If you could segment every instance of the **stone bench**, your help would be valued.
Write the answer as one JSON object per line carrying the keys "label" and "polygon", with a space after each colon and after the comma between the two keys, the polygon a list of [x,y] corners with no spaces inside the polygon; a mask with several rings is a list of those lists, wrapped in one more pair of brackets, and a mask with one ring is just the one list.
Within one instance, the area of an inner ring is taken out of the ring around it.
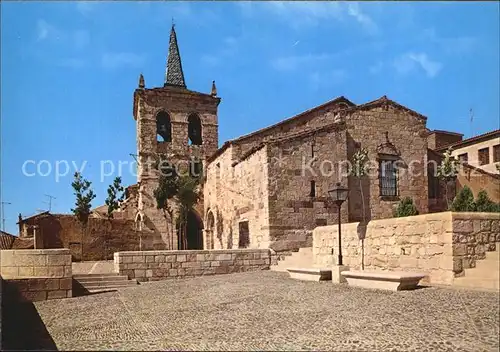
{"label": "stone bench", "polygon": [[310,281],[322,281],[331,280],[332,276],[332,272],[331,269],[321,268],[287,268],[291,278],[296,279]]}
{"label": "stone bench", "polygon": [[349,285],[352,286],[366,288],[390,290],[392,291],[409,290],[415,289],[421,279],[427,275],[421,273],[407,272],[361,271],[344,271],[340,274],[345,277]]}

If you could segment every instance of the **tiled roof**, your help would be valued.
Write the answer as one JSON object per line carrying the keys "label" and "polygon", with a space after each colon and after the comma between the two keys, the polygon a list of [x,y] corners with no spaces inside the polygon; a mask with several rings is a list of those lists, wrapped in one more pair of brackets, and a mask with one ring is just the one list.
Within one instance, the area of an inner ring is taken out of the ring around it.
{"label": "tiled roof", "polygon": [[172,25],[170,36],[169,48],[168,53],[166,72],[165,77],[165,81],[164,86],[176,86],[186,88],[179,50],[174,25]]}
{"label": "tiled roof", "polygon": [[477,143],[498,137],[500,137],[500,129],[498,129],[479,135],[463,140],[462,141],[449,144],[436,149],[438,151],[444,151],[451,147],[451,148],[456,149],[460,148]]}
{"label": "tiled roof", "polygon": [[2,250],[11,249],[15,239],[17,237],[10,234],[3,231],[0,231],[0,250]]}

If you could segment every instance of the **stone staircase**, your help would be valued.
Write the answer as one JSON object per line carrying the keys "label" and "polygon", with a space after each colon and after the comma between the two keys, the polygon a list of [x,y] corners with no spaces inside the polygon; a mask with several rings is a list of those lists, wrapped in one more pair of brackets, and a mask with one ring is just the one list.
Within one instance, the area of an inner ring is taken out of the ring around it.
{"label": "stone staircase", "polygon": [[139,283],[134,279],[130,281],[126,275],[119,275],[115,273],[102,273],[100,274],[81,274],[73,275],[73,291],[74,295],[81,295],[89,293],[94,293],[115,290],[126,287],[136,286]]}
{"label": "stone staircase", "polygon": [[477,260],[475,268],[464,269],[465,273],[464,276],[455,278],[453,285],[459,287],[483,290],[489,290],[500,291],[500,243],[496,243],[496,250],[492,251],[486,252],[486,258],[481,260]]}
{"label": "stone staircase", "polygon": [[314,267],[313,264],[313,247],[304,247],[300,248],[298,252],[294,252],[290,255],[285,257],[283,260],[279,260],[277,265],[270,266],[270,270],[275,271],[282,272],[286,272],[288,268],[310,268]]}

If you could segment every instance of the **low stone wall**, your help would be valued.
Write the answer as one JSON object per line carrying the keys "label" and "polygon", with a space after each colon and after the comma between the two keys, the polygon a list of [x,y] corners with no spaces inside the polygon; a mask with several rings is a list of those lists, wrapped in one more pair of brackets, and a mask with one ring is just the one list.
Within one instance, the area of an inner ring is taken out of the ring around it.
{"label": "low stone wall", "polygon": [[1,251],[0,268],[0,272],[5,284],[4,291],[7,296],[12,299],[25,299],[31,301],[37,301],[49,299],[72,297],[72,276],[71,255],[69,249],[39,249],[37,250],[5,250]]}
{"label": "low stone wall", "polygon": [[268,249],[235,249],[233,250],[193,250],[171,251],[140,251],[120,252],[114,253],[114,259],[115,271],[122,275],[127,275],[130,279],[134,278],[140,281],[153,281],[171,278],[179,278],[219,274],[224,274],[248,271],[263,270],[269,269],[272,260],[271,255],[272,251]]}
{"label": "low stone wall", "polygon": [[[409,217],[385,219],[370,221],[364,229],[359,223],[342,224],[342,247],[344,264],[354,269],[360,269],[363,250],[365,269],[401,270],[423,272],[429,276],[421,282],[426,283],[452,285],[454,277],[462,275],[464,268],[474,267],[476,260],[484,258],[486,250],[495,250],[495,243],[500,241],[499,227],[500,214],[492,213],[461,213],[443,212]],[[338,225],[315,228],[313,235],[313,256],[315,265],[327,266],[337,262],[338,240]],[[365,238],[363,243],[359,238],[364,232]]]}

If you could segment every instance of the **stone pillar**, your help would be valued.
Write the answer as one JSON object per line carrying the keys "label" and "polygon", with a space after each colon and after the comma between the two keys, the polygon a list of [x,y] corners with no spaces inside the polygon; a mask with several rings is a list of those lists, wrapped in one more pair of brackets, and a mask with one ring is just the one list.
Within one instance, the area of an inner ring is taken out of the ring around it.
{"label": "stone pillar", "polygon": [[332,268],[332,283],[337,284],[342,283],[346,283],[346,279],[341,274],[341,272],[350,270],[348,269],[350,268],[344,265],[333,265]]}

